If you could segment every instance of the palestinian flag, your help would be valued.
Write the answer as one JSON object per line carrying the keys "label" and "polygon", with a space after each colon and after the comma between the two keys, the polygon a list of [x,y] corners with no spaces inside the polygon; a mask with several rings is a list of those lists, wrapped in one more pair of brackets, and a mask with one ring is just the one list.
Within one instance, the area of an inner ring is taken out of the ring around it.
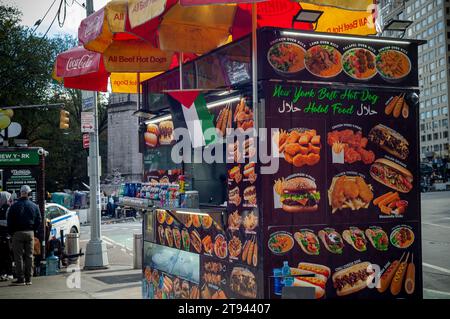
{"label": "palestinian flag", "polygon": [[[218,138],[213,121],[213,116],[207,108],[204,96],[200,91],[186,91],[183,90],[179,91],[167,92],[181,107],[187,127],[189,131],[191,142],[194,148],[205,146],[216,142]],[[204,134],[208,129],[208,134]]]}

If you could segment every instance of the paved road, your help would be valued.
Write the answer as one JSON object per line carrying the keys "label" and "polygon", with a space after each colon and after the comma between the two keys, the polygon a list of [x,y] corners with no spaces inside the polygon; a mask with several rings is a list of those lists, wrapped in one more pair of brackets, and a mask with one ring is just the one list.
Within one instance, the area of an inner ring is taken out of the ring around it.
{"label": "paved road", "polygon": [[[107,246],[109,263],[116,265],[127,265],[132,266],[133,260],[133,234],[142,234],[142,226],[141,222],[126,222],[128,223],[106,224],[102,225],[101,227],[103,239]],[[90,238],[90,226],[81,226],[80,245],[85,251],[85,246]]]}
{"label": "paved road", "polygon": [[450,192],[435,192],[422,194],[422,243],[424,282],[424,298],[440,298],[450,299]]}

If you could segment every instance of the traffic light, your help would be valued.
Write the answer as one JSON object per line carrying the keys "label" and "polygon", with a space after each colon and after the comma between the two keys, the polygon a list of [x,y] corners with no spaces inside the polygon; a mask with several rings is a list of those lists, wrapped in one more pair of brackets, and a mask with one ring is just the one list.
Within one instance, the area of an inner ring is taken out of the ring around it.
{"label": "traffic light", "polygon": [[60,112],[60,129],[68,129],[69,127],[69,117],[70,113],[68,111],[62,110]]}

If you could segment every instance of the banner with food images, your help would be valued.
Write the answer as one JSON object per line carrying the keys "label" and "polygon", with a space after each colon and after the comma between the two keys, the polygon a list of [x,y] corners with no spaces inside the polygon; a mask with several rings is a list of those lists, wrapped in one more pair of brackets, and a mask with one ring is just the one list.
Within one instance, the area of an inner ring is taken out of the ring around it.
{"label": "banner with food images", "polygon": [[374,38],[370,40],[366,37],[340,38],[323,34],[303,34],[299,32],[275,30],[262,33],[258,51],[266,53],[260,55],[258,63],[260,79],[279,79],[303,81],[349,83],[367,85],[379,85],[399,87],[418,87],[418,75],[416,62],[417,58],[417,51],[410,41],[388,41]]}
{"label": "banner with food images", "polygon": [[[229,116],[230,120],[229,125],[234,129],[235,134],[232,139],[226,135],[226,131],[222,130],[226,139],[227,173],[227,224],[226,235],[229,255],[227,260],[231,268],[229,287],[230,293],[237,298],[250,298],[262,297],[263,286],[257,283],[262,282],[261,264],[262,256],[262,248],[260,244],[260,228],[261,220],[258,195],[260,191],[258,187],[257,140],[253,133],[254,123],[254,115],[250,98],[243,96],[239,101],[229,106],[228,112],[226,106],[221,113]],[[219,114],[218,126],[221,121]]]}
{"label": "banner with food images", "polygon": [[[264,288],[270,298],[280,297],[283,285],[315,288],[317,298],[421,298],[422,292],[420,226],[420,203],[417,170],[418,92],[413,90],[360,87],[347,88],[299,83],[267,82],[263,88],[266,93],[266,124],[268,129],[276,128],[272,138],[272,149],[279,148],[279,171],[272,175],[261,175],[262,188],[272,189],[272,195],[263,198],[265,238],[264,272],[271,275]],[[353,276],[356,280],[348,281]]]}

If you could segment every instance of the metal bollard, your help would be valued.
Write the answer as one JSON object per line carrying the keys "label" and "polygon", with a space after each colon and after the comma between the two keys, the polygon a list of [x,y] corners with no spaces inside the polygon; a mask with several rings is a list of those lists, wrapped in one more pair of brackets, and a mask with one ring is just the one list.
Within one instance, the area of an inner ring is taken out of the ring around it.
{"label": "metal bollard", "polygon": [[[65,242],[66,248],[66,254],[70,256],[71,255],[75,255],[79,253],[79,236],[81,236],[77,233],[70,233],[66,235],[66,244]],[[79,259],[78,255],[77,257],[72,257],[67,260],[69,260],[69,264],[77,264],[79,260]]]}
{"label": "metal bollard", "polygon": [[143,239],[143,235],[141,234],[134,234],[133,247],[133,268],[136,269],[140,269],[142,266],[142,259]]}

